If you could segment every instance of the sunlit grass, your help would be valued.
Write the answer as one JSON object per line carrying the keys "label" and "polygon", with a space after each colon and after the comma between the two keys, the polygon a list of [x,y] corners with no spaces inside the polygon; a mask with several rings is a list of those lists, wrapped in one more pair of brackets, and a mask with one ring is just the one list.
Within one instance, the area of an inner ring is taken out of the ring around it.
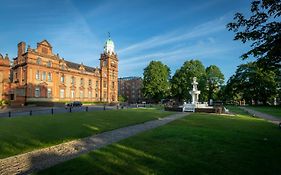
{"label": "sunlit grass", "polygon": [[251,106],[248,108],[261,112],[277,117],[281,118],[281,107],[279,106]]}
{"label": "sunlit grass", "polygon": [[231,112],[235,112],[239,115],[230,115],[194,114],[173,122],[167,125],[151,130],[109,146],[58,165],[43,171],[37,174],[102,174],[165,174],[215,174],[213,175],[226,174],[281,174],[281,130],[276,126],[261,119],[252,117],[238,108],[234,107],[230,107]]}
{"label": "sunlit grass", "polygon": [[53,115],[25,117],[7,118],[0,118],[0,158],[2,158],[30,151],[39,148],[51,146],[57,144],[75,139],[89,136],[98,133],[122,127],[155,119],[169,115],[171,112],[162,112],[158,110],[134,109],[130,109],[126,110],[98,111],[91,112],[69,113]]}

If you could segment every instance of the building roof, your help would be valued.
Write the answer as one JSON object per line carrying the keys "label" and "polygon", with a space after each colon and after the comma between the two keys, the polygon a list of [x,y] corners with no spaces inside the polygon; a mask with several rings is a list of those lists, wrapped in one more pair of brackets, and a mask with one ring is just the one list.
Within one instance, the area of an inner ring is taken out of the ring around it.
{"label": "building roof", "polygon": [[118,78],[118,80],[132,80],[143,79],[140,77],[133,76],[131,77],[126,77]]}
{"label": "building roof", "polygon": [[[81,70],[79,69],[82,64],[80,64],[68,61],[65,60],[65,62],[67,66],[68,67],[72,69]],[[98,69],[96,68],[95,68],[83,65],[83,66],[85,69],[85,71],[90,72],[94,72]]]}

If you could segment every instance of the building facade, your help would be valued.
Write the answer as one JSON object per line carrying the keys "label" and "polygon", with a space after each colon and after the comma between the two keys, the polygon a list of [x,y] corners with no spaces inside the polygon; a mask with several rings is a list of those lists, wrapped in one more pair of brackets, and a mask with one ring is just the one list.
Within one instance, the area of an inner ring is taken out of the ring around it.
{"label": "building facade", "polygon": [[125,97],[129,103],[138,103],[142,102],[143,98],[142,91],[141,93],[142,85],[143,85],[141,77],[125,77],[123,78],[119,78],[118,81],[118,91],[119,95]]}
{"label": "building facade", "polygon": [[[11,77],[10,88],[8,91],[2,88],[4,92],[8,93],[9,98],[8,99],[15,103],[42,102],[53,102],[76,101],[74,100],[85,102],[118,102],[118,60],[117,55],[114,50],[114,42],[109,38],[105,44],[103,53],[100,56],[100,68],[91,67],[81,64],[70,62],[56,54],[53,53],[51,44],[47,40],[37,43],[37,48],[33,49],[28,46],[26,50],[26,43],[21,41],[18,45],[18,52],[17,56],[13,61],[13,65],[10,67],[11,71]],[[6,67],[0,65],[0,69],[4,69]]]}

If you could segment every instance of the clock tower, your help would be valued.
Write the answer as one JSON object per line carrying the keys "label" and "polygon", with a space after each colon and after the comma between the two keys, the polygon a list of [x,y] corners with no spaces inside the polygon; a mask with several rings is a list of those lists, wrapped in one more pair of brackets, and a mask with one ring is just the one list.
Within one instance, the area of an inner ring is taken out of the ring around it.
{"label": "clock tower", "polygon": [[112,41],[110,35],[109,37],[105,43],[103,53],[101,54],[100,61],[100,101],[109,102],[117,102],[118,100],[118,60],[117,55],[114,50],[114,42]]}

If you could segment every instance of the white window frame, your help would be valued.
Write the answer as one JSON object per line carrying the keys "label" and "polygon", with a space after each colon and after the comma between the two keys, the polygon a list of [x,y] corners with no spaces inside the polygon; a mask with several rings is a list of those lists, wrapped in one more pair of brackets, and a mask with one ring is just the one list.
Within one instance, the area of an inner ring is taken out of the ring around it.
{"label": "white window frame", "polygon": [[51,98],[52,96],[52,88],[48,88],[47,91],[47,98]]}
{"label": "white window frame", "polygon": [[60,89],[60,97],[61,99],[65,98],[65,90],[64,89]]}
{"label": "white window frame", "polygon": [[40,87],[35,87],[35,92],[34,96],[36,97],[40,97]]}

